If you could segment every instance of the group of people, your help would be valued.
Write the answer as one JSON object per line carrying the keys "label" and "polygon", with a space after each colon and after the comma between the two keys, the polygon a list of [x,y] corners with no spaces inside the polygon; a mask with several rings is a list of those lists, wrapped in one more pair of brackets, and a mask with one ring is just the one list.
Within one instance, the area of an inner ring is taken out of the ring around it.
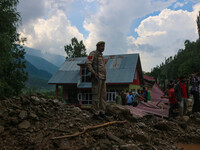
{"label": "group of people", "polygon": [[139,104],[140,101],[144,101],[145,102],[150,101],[151,97],[150,91],[148,90],[144,87],[142,88],[144,89],[138,89],[137,91],[134,89],[133,89],[130,91],[126,91],[126,93],[122,90],[118,92],[118,95],[117,95],[115,100],[117,104],[124,105],[131,105],[135,107]]}
{"label": "group of people", "polygon": [[181,118],[183,115],[187,115],[188,109],[188,99],[191,94],[193,97],[193,102],[192,113],[199,112],[200,112],[200,95],[199,97],[200,89],[200,77],[199,73],[195,73],[189,78],[188,79],[186,74],[185,74],[182,76],[173,80],[171,80],[169,84],[165,95],[161,96],[161,98],[168,98],[169,100],[170,107],[169,112],[169,118],[173,118],[179,115]]}
{"label": "group of people", "polygon": [[[106,62],[107,64],[109,58],[107,59],[103,58],[103,54],[105,47],[105,43],[104,41],[100,41],[96,43],[96,50],[92,51],[89,55],[85,63],[87,68],[91,73],[92,74],[91,78],[92,82],[92,105],[91,110],[93,114],[93,118],[99,120],[103,120],[107,118],[105,114],[106,108]],[[137,106],[138,102],[142,100],[146,102],[151,99],[150,98],[150,92],[144,88],[142,90],[138,90],[137,93],[134,88],[132,91],[124,93],[124,91],[120,91],[117,97],[116,98],[116,102],[119,104],[126,105],[130,105]]]}
{"label": "group of people", "polygon": [[[96,45],[96,50],[92,51],[89,55],[85,63],[87,68],[92,74],[92,106],[93,118],[99,120],[106,119],[105,111],[106,109],[106,64],[108,60],[109,59],[104,59],[103,54],[103,53],[105,46],[105,42],[103,41],[99,41]],[[187,114],[187,101],[188,103],[189,94],[192,94],[193,96],[194,103],[193,104],[192,112],[199,112],[200,110],[200,75],[199,73],[195,73],[190,79],[188,79],[184,76],[177,78],[169,83],[168,86],[167,94],[161,97],[162,98],[168,98],[169,100],[170,105],[169,114],[169,118],[174,117],[175,117],[175,110],[179,109],[179,115],[182,116],[186,114]],[[124,93],[124,91],[120,91],[117,96],[116,99],[116,103],[124,105],[130,105],[137,106],[140,101],[148,102],[146,101],[150,100],[150,91],[148,91],[144,86],[142,90],[137,90],[137,93],[135,89],[134,89],[129,92]],[[193,86],[192,87],[189,91],[189,85]]]}

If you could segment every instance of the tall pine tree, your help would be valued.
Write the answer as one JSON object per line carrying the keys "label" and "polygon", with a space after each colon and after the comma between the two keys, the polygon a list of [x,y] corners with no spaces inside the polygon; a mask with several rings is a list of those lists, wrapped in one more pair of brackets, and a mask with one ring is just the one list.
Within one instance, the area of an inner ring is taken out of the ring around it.
{"label": "tall pine tree", "polygon": [[19,1],[17,0],[1,0],[0,3],[0,54],[1,52],[0,59],[0,99],[1,99],[5,97],[9,97],[20,94],[23,87],[24,87],[24,83],[27,79],[27,74],[24,70],[25,66],[25,62],[24,57],[25,52],[23,48],[22,44],[24,40],[19,38],[21,37],[20,36],[18,32],[17,34],[17,28],[19,24],[21,19],[20,15],[17,11],[17,5]]}

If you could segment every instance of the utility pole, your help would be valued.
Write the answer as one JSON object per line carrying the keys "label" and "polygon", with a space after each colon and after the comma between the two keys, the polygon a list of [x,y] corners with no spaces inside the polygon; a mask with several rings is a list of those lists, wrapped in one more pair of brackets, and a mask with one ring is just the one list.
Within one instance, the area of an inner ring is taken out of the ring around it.
{"label": "utility pole", "polygon": [[197,25],[197,26],[199,37],[200,39],[200,12],[199,10],[199,15],[197,17],[197,21],[196,19]]}
{"label": "utility pole", "polygon": [[168,65],[166,57],[165,58],[165,79],[166,77],[165,82],[165,90],[167,88],[168,80]]}

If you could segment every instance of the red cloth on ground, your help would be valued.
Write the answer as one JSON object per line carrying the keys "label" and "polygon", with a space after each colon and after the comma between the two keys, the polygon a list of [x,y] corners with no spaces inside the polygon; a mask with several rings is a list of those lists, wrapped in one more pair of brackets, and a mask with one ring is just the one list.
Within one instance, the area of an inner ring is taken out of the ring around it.
{"label": "red cloth on ground", "polygon": [[168,92],[168,94],[170,98],[169,97],[169,102],[170,104],[174,104],[178,102],[177,101],[174,91],[174,89],[172,87]]}
{"label": "red cloth on ground", "polygon": [[182,98],[187,98],[187,89],[185,83],[181,83],[181,81],[179,84],[181,88],[181,92]]}

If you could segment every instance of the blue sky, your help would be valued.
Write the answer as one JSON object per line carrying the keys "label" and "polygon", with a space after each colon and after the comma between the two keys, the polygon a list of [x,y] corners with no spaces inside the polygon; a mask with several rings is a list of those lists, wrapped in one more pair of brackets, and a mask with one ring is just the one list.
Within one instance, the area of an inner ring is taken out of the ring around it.
{"label": "blue sky", "polygon": [[[69,20],[70,20],[72,25],[77,26],[77,27],[81,33],[83,33],[85,39],[88,35],[90,33],[86,31],[82,26],[87,14],[87,12],[86,14],[82,8],[89,7],[90,7],[90,13],[91,13],[95,14],[97,11],[99,6],[97,1],[93,1],[88,4],[83,2],[82,0],[77,0],[77,2],[72,4],[72,7],[69,9],[71,9],[69,13],[67,13],[68,18],[69,16]],[[175,10],[185,10],[190,12],[193,10],[193,6],[195,3],[191,1],[187,1],[187,2],[183,0],[180,0],[173,3],[168,8],[168,9]],[[152,13],[146,15],[146,16],[138,18],[132,21],[130,29],[127,35],[131,35],[136,38],[138,37],[137,31],[136,33],[134,30],[134,28],[137,28],[141,22],[143,20],[149,17],[150,16],[155,16],[157,15],[162,11],[158,10],[160,11],[155,11]],[[183,6],[175,6],[177,3],[184,4]]]}
{"label": "blue sky", "polygon": [[26,46],[41,50],[40,51],[58,54],[65,56],[64,45],[70,44],[72,38],[77,37],[79,41],[82,40],[86,46],[88,54],[97,47],[94,47],[98,41],[103,40],[106,42],[106,48],[104,52],[105,55],[123,54],[132,53],[139,53],[141,58],[142,67],[144,71],[149,71],[154,67],[164,61],[165,57],[174,56],[180,48],[184,48],[184,41],[187,40],[195,41],[198,37],[196,25],[196,18],[200,9],[200,0],[19,0],[19,5],[18,10],[21,14],[22,18],[22,25],[19,29],[19,32],[28,39]]}

